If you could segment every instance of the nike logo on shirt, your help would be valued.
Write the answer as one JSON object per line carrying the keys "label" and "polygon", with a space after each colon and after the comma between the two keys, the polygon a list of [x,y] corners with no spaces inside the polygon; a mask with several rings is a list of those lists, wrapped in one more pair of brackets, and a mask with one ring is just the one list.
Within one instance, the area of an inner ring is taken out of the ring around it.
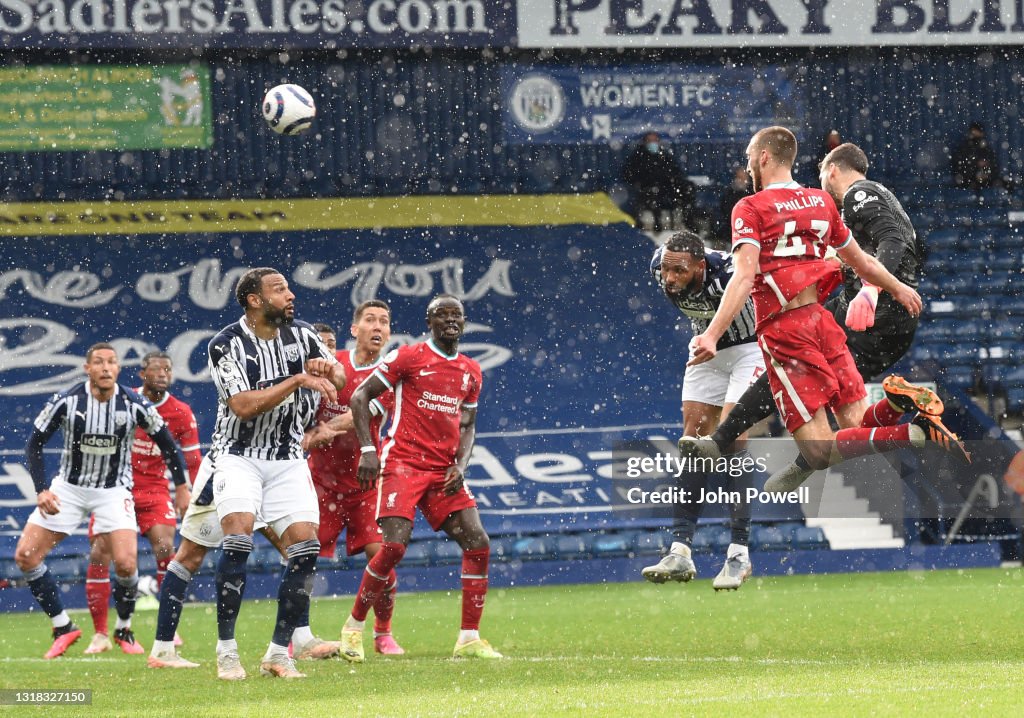
{"label": "nike logo on shirt", "polygon": [[436,371],[432,371],[420,370],[419,375],[422,376],[426,376],[438,373]]}

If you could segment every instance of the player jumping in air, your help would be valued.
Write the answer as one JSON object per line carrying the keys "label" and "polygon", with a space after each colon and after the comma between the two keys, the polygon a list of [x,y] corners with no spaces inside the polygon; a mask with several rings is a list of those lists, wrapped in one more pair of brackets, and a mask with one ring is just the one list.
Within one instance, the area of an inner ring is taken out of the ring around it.
{"label": "player jumping in air", "polygon": [[[882,184],[867,179],[868,159],[858,145],[844,143],[830,152],[820,163],[820,184],[842,207],[842,217],[863,249],[876,257],[896,278],[916,288],[925,250],[905,211],[893,194]],[[848,346],[861,377],[867,381],[883,373],[902,357],[912,344],[919,320],[887,294],[865,284],[848,268],[844,272],[844,287],[840,293],[827,301],[825,305],[845,331]],[[716,458],[731,450],[734,441],[749,428],[775,411],[768,375],[764,375],[741,397],[734,410],[709,437],[685,437],[679,442],[683,454]],[[899,376],[884,379],[883,387],[894,409],[912,410],[912,397],[923,390],[907,383]],[[941,412],[941,402],[936,396],[929,405],[932,413]]]}
{"label": "player jumping in air", "polygon": [[[758,340],[765,357],[772,393],[779,411],[801,450],[797,462],[771,478],[765,488],[772,491],[799,484],[812,472],[856,456],[921,445],[928,439],[967,459],[962,445],[934,414],[933,393],[904,394],[906,409],[919,411],[912,423],[897,425],[905,407],[895,410],[888,397],[868,408],[864,384],[846,344],[845,334],[819,302],[839,281],[835,265],[824,259],[824,249],[831,246],[858,276],[890,294],[914,317],[920,314],[922,304],[917,292],[894,277],[878,260],[863,251],[841,219],[833,198],[825,191],[802,187],[793,181],[791,171],[796,155],[796,139],[788,129],[771,126],[756,133],[747,147],[748,165],[756,194],[737,203],[732,218],[735,273],[707,330],[693,339],[694,365],[715,357],[716,343],[752,291],[755,303]],[[825,408],[830,408],[843,428],[836,434],[829,425]]]}
{"label": "player jumping in air", "polygon": [[[749,299],[718,343],[718,353],[712,361],[685,368],[682,392],[684,436],[693,437],[706,434],[727,417],[741,395],[764,371],[763,357],[756,343],[753,303]],[[700,237],[688,230],[675,234],[655,252],[650,270],[668,299],[689,318],[694,335],[706,328],[732,275],[732,257],[722,252],[706,251]],[[669,552],[656,565],[645,567],[641,573],[649,582],[660,583],[670,580],[686,582],[696,577],[696,568],[691,556],[691,547],[702,504],[676,501],[672,532],[675,538]],[[744,501],[730,505],[732,538],[723,568],[713,581],[715,590],[738,589],[753,572],[748,549],[750,529],[749,507]],[[697,496],[708,480],[706,472],[690,471],[679,476],[679,487],[691,496]],[[745,495],[748,476],[731,477],[729,489]]]}
{"label": "player jumping in air", "polygon": [[[463,303],[452,295],[438,295],[428,304],[427,321],[431,336],[427,341],[394,349],[352,395],[351,406],[355,430],[360,445],[359,480],[364,487],[377,486],[377,518],[383,531],[383,546],[366,567],[351,614],[342,630],[342,655],[355,663],[363,660],[362,632],[368,611],[393,580],[393,569],[400,563],[409,542],[417,507],[435,531],[444,530],[463,550],[462,571],[462,623],[453,653],[456,658],[502,658],[478,632],[488,586],[489,538],[480,521],[476,503],[463,480],[474,442],[477,404],[482,384],[482,373],[478,363],[457,351],[466,324]],[[395,394],[395,414],[379,457],[371,429],[370,403],[390,388]]]}

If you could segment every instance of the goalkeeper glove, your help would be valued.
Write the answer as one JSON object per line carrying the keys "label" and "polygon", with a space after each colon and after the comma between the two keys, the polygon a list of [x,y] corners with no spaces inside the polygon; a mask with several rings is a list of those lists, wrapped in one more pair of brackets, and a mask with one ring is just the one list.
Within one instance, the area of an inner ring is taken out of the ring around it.
{"label": "goalkeeper glove", "polygon": [[879,292],[878,287],[865,283],[862,288],[849,305],[845,322],[846,326],[855,331],[863,331],[874,325],[875,312]]}

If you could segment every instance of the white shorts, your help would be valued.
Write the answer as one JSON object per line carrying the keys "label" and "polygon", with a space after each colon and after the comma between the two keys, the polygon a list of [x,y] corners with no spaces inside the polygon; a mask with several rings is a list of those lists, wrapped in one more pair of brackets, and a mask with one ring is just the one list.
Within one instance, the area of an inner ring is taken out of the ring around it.
{"label": "white shorts", "polygon": [[[209,502],[204,504],[196,503],[203,500],[202,495],[213,474],[214,464],[209,453],[202,460],[193,485],[190,504],[181,522],[180,535],[194,543],[209,548],[218,548],[223,540],[223,534],[216,508],[210,496]],[[267,525],[258,515],[253,529],[259,531]]]}
{"label": "white shorts", "polygon": [[294,523],[305,522],[319,524],[319,505],[306,459],[278,460],[266,460],[223,454],[216,458],[213,475],[214,485],[214,501],[219,519],[233,513],[248,513],[260,517],[280,536]]}
{"label": "white shorts", "polygon": [[88,518],[90,513],[94,514],[93,534],[103,534],[118,530],[125,529],[137,532],[138,528],[131,489],[125,487],[97,488],[82,487],[55,479],[49,489],[60,499],[60,512],[54,515],[43,514],[37,507],[28,518],[28,522],[57,533],[70,534]]}
{"label": "white shorts", "polygon": [[721,407],[725,404],[736,403],[749,386],[765,371],[763,354],[756,342],[748,342],[719,350],[713,359],[698,365],[687,367],[684,374],[682,393],[682,402],[694,401]]}

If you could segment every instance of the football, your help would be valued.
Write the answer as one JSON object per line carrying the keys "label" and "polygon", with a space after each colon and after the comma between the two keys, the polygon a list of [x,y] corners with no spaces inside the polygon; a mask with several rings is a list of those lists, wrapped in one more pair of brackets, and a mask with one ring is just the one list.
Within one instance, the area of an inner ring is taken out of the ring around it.
{"label": "football", "polygon": [[316,114],[316,108],[312,96],[303,88],[294,84],[283,84],[271,88],[264,97],[262,104],[262,114],[268,125],[275,133],[286,135],[298,135],[310,127]]}

